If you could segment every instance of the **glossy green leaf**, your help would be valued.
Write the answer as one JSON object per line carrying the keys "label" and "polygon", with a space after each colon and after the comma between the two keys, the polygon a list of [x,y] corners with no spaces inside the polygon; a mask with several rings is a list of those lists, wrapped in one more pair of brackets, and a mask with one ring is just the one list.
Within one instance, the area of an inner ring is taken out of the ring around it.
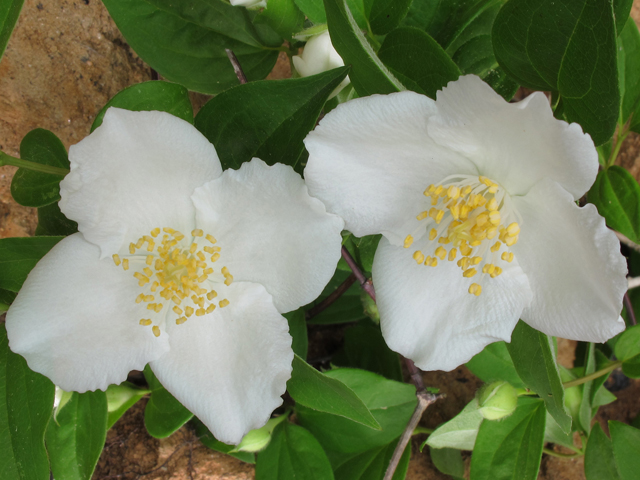
{"label": "glossy green leaf", "polygon": [[433,448],[450,448],[460,450],[473,450],[479,428],[482,423],[483,418],[479,410],[478,400],[474,398],[471,402],[469,402],[461,412],[452,419],[441,425],[427,438],[423,445],[428,445]]}
{"label": "glossy green leaf", "polygon": [[274,81],[255,82],[237,86],[213,98],[199,112],[195,120],[195,125],[215,147],[223,167],[238,169],[242,163],[258,157],[270,165],[277,163],[295,166],[304,151],[303,139],[313,128],[324,104],[330,94],[347,75],[349,69],[343,67],[309,77]]}
{"label": "glossy green leaf", "polygon": [[616,29],[618,35],[620,35],[623,29],[629,18],[630,12],[633,4],[633,0],[613,0],[613,6]]}
{"label": "glossy green leaf", "polygon": [[[591,430],[591,424],[593,407],[592,402],[593,397],[592,392],[594,385],[593,381],[584,382],[580,387],[582,392],[578,418],[581,429],[588,435]],[[596,366],[595,345],[589,342],[585,356],[584,368],[582,372],[582,376],[590,375],[596,371]]]}
{"label": "glossy green leaf", "polygon": [[7,45],[9,39],[19,16],[24,0],[7,0],[0,3],[0,59],[1,59]]}
{"label": "glossy green leaf", "polygon": [[[334,469],[335,480],[383,480],[387,468],[397,444],[398,443],[394,441],[382,447],[369,450],[359,454],[354,455]],[[393,476],[393,480],[403,480],[406,476],[409,464],[411,453],[411,444],[409,444],[402,455]]]}
{"label": "glossy green leaf", "polygon": [[216,439],[213,435],[207,428],[198,418],[194,417],[191,422],[195,428],[195,432],[197,437],[204,445],[213,450],[230,455],[238,459],[247,463],[255,463],[255,454],[248,452],[239,452],[233,451],[236,447],[236,446],[223,443]]}
{"label": "glossy green leaf", "polygon": [[90,480],[105,443],[107,428],[107,402],[105,393],[99,390],[81,394],[74,392],[71,398],[60,411],[55,419],[50,420],[46,433],[46,445],[51,465],[52,474],[56,479],[65,480]]}
{"label": "glossy green leaf", "polygon": [[[35,171],[20,167],[13,177],[11,185],[11,193],[15,201],[22,205],[32,207],[39,207],[56,202],[60,199],[59,190],[59,183],[65,176]],[[41,164],[60,168],[69,169],[69,162],[65,147],[55,134],[45,129],[36,129],[29,132],[23,139],[20,146],[20,154],[22,159]]]}
{"label": "glossy green leaf", "polygon": [[566,433],[562,431],[562,430],[552,416],[547,412],[546,417],[546,423],[544,439],[545,442],[550,442],[559,445],[561,445],[572,448],[575,448],[573,440],[573,432]]}
{"label": "glossy green leaf", "polygon": [[8,290],[0,289],[0,313],[7,311],[9,307],[15,299],[17,293],[9,291]]}
{"label": "glossy green leaf", "polygon": [[239,83],[224,49],[230,49],[236,54],[248,80],[264,79],[272,69],[278,57],[278,47],[282,40],[270,35],[268,39],[258,31],[251,21],[252,17],[244,8],[237,8],[219,0],[211,1],[198,0],[190,2],[175,2],[171,0],[104,0],[104,4],[127,41],[139,56],[164,77],[189,89],[205,93],[217,94]]}
{"label": "glossy green leaf", "polygon": [[372,32],[377,35],[386,35],[397,27],[406,15],[413,0],[375,0],[372,5],[369,17],[369,21]]}
{"label": "glossy green leaf", "polygon": [[511,0],[502,7],[494,22],[492,37],[495,55],[501,67],[520,84],[532,89],[558,92],[562,99],[562,110],[568,121],[577,122],[590,134],[595,144],[599,145],[609,140],[614,132],[620,111],[620,99],[616,63],[616,33],[611,0],[543,0],[536,2],[525,0]]}
{"label": "glossy green leaf", "polygon": [[640,325],[635,325],[626,329],[620,336],[614,347],[615,354],[618,360],[625,361],[634,357],[640,353]]}
{"label": "glossy green leaf", "polygon": [[300,9],[313,23],[318,24],[322,24],[327,22],[326,16],[323,0],[295,0],[296,4]]}
{"label": "glossy green leaf", "polygon": [[431,459],[435,467],[441,472],[451,477],[455,480],[463,480],[465,468],[464,466],[464,462],[461,455],[461,451],[456,449],[446,448],[438,449],[434,448],[430,448],[430,453]]}
{"label": "glossy green leaf", "polygon": [[599,423],[596,422],[589,437],[586,447],[584,461],[584,468],[586,480],[621,480],[619,473],[617,469],[611,440],[606,435],[601,428]]}
{"label": "glossy green leaf", "polygon": [[360,238],[352,237],[353,243],[356,249],[356,255],[355,259],[365,272],[371,272],[373,261],[377,247],[382,236],[379,234],[377,235],[371,235]]}
{"label": "glossy green leaf", "polygon": [[460,75],[460,70],[438,43],[422,30],[411,27],[401,27],[387,35],[378,53],[379,59],[410,89],[435,99],[437,91],[442,89],[449,82],[457,79]]}
{"label": "glossy green leaf", "polygon": [[328,459],[321,446],[311,433],[299,426],[284,422],[274,430],[271,442],[266,449],[258,454],[256,464],[256,480],[291,480],[296,479],[333,480],[334,476]]}
{"label": "glossy green leaf", "polygon": [[101,125],[106,110],[111,107],[115,107],[133,111],[160,111],[167,112],[190,123],[193,123],[193,111],[187,89],[181,85],[162,81],[149,81],[127,87],[118,93],[100,110],[91,127],[91,132]]}
{"label": "glossy green leaf", "polygon": [[379,430],[381,427],[367,407],[354,391],[342,382],[313,368],[296,355],[293,361],[293,370],[291,378],[287,384],[287,390],[296,403],[317,411],[344,417],[371,428]]}
{"label": "glossy green leaf", "polygon": [[506,0],[449,0],[445,2],[432,2],[414,1],[404,23],[424,30],[442,46],[464,74],[476,74],[493,87],[495,91],[508,100],[512,98],[518,87],[517,83],[499,66],[494,54],[491,38],[491,31],[496,15]]}
{"label": "glossy green leaf", "polygon": [[78,230],[78,223],[67,218],[61,211],[57,202],[55,202],[37,209],[38,215],[38,222],[35,233],[36,236],[67,236],[77,232]]}
{"label": "glossy green leaf", "polygon": [[508,382],[515,387],[523,387],[524,385],[516,370],[508,350],[505,342],[496,342],[486,346],[483,351],[473,357],[466,365],[471,371],[476,376],[486,383],[490,383],[495,381],[504,380]]}
{"label": "glossy green leaf", "polygon": [[609,427],[614,456],[621,480],[633,480],[638,478],[638,472],[640,472],[640,429],[627,425],[617,421],[609,421]]}
{"label": "glossy green leaf", "polygon": [[332,360],[335,365],[362,369],[377,373],[391,380],[402,381],[402,371],[398,354],[390,350],[383,338],[379,327],[366,320],[345,330],[343,348]]}
{"label": "glossy green leaf", "polygon": [[57,243],[65,237],[53,236],[51,237],[17,237],[0,239],[0,288],[16,292],[18,292],[26,279],[29,273],[41,258]]}
{"label": "glossy green leaf", "polygon": [[269,0],[266,7],[256,18],[256,22],[262,22],[266,23],[281,36],[290,40],[293,35],[303,30],[305,16],[296,4],[295,0]]}
{"label": "glossy green leaf", "polygon": [[390,93],[405,90],[405,88],[400,82],[384,65],[378,57],[358,25],[347,5],[347,0],[324,0],[328,26],[333,45],[344,61],[346,65],[351,65],[351,70],[349,74],[351,82],[359,96]]}
{"label": "glossy green leaf", "polygon": [[564,405],[564,390],[556,362],[553,346],[550,338],[520,320],[512,334],[512,341],[507,346],[517,372],[527,387],[539,395],[544,401],[547,409],[564,432],[569,432],[571,428],[571,418]]}
{"label": "glossy green leaf", "polygon": [[150,398],[145,408],[144,421],[147,430],[150,435],[156,438],[165,438],[175,432],[194,416],[187,408],[186,408],[170,393],[162,386],[148,365],[144,368],[144,374],[151,391]]}
{"label": "glossy green leaf", "polygon": [[404,429],[416,406],[415,387],[411,385],[388,380],[374,373],[356,369],[340,368],[325,373],[327,377],[337,380],[346,385],[362,400],[380,426],[381,430],[373,429],[343,417],[326,413],[297,405],[296,413],[299,423],[310,431],[324,447],[334,468],[340,465],[357,454],[386,445],[398,438]]}
{"label": "glossy green leaf", "polygon": [[283,315],[287,319],[289,326],[289,332],[292,337],[292,348],[295,354],[305,360],[307,356],[308,346],[308,338],[306,321],[305,317],[305,313],[303,309],[299,309]]}
{"label": "glossy green leaf", "polygon": [[24,358],[10,351],[5,326],[0,323],[0,479],[5,480],[49,480],[49,463],[44,443],[44,436],[52,411],[54,396],[54,384],[45,377],[29,369]]}
{"label": "glossy green leaf", "polygon": [[629,18],[618,38],[618,49],[617,54],[619,85],[620,85],[621,104],[620,123],[624,124],[629,121],[629,129],[636,132],[640,132],[640,35],[637,25],[633,19]]}
{"label": "glossy green leaf", "polygon": [[598,211],[605,219],[609,227],[620,232],[635,242],[640,242],[640,185],[630,173],[621,167],[615,165],[607,169],[599,172],[593,185],[587,195],[588,201],[596,205]]}
{"label": "glossy green leaf", "polygon": [[545,426],[545,404],[538,399],[520,397],[518,407],[512,415],[499,421],[484,420],[479,430],[471,461],[471,477],[475,480],[535,480],[538,476],[538,472],[542,455]]}
{"label": "glossy green leaf", "polygon": [[125,412],[146,395],[151,393],[150,390],[140,388],[128,382],[124,382],[119,385],[110,385],[107,389],[106,394],[108,410],[107,429],[110,429],[122,416]]}

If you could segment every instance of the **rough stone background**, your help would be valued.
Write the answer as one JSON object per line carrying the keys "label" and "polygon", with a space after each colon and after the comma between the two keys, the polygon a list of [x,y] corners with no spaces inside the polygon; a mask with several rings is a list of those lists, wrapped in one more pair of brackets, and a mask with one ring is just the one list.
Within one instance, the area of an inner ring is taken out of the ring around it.
{"label": "rough stone background", "polygon": [[[31,129],[41,127],[53,131],[67,148],[87,135],[95,115],[112,96],[127,86],[152,79],[152,71],[129,47],[99,0],[26,0],[19,20],[0,65],[0,150],[18,157],[20,141]],[[145,399],[141,400],[110,431],[93,479],[163,479],[243,480],[255,478],[253,467],[228,456],[211,451],[200,443],[188,425],[166,440],[157,440],[147,435],[143,421]],[[450,373],[432,372],[424,374],[425,384],[440,388],[448,398],[429,408],[420,425],[432,428],[457,414],[473,396],[480,383],[466,368],[461,367]],[[15,167],[0,167],[0,238],[33,235],[36,224],[35,210],[17,205],[11,198],[9,186]],[[632,382],[630,386],[616,393],[620,400],[601,409],[598,419],[604,426],[607,418],[630,422],[640,412],[640,382]],[[551,480],[584,480],[582,460],[565,460],[544,456],[539,479]],[[427,453],[419,453],[417,446],[425,439],[424,435],[414,438],[408,480],[448,478],[435,470]],[[619,162],[640,179],[640,136],[632,134],[623,148]],[[570,367],[573,361],[573,342],[560,341],[560,362]],[[276,67],[270,78],[283,78],[291,75],[285,58]],[[207,99],[202,95],[193,95],[194,108],[199,108]],[[631,14],[640,21],[640,0],[636,0]]]}

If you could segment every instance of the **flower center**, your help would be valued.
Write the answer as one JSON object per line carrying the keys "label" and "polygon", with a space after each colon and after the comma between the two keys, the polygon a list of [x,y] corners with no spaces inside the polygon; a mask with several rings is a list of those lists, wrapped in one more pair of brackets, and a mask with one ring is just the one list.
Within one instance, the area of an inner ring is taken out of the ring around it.
{"label": "flower center", "polygon": [[[177,326],[184,323],[194,314],[199,317],[215,311],[216,305],[213,301],[217,298],[217,306],[221,308],[229,306],[229,299],[218,297],[218,292],[212,288],[224,289],[232,283],[233,278],[227,267],[222,267],[217,274],[212,266],[220,257],[221,248],[215,245],[217,239],[199,229],[192,230],[190,240],[182,233],[171,228],[165,227],[152,229],[149,235],[145,235],[129,245],[129,255],[112,255],[116,266],[121,266],[125,271],[131,269],[143,291],[134,299],[136,303],[147,303],[147,309],[156,314],[156,324],[149,318],[140,320],[140,325],[149,326],[153,325],[152,330],[156,337],[161,334],[160,324],[164,324],[169,308],[175,313]],[[158,238],[161,232],[165,232],[159,242]],[[198,242],[207,243],[201,247]]]}
{"label": "flower center", "polygon": [[436,267],[439,261],[454,261],[460,256],[457,262],[465,278],[471,278],[482,272],[478,282],[470,285],[468,292],[476,296],[482,293],[482,282],[485,276],[495,278],[502,273],[501,262],[510,263],[514,257],[511,247],[517,243],[520,230],[519,223],[515,220],[520,218],[513,207],[509,195],[501,186],[484,176],[455,175],[447,178],[439,185],[430,185],[423,193],[430,201],[416,218],[422,222],[413,235],[407,235],[404,242],[404,248],[410,248],[414,242],[414,236],[426,227],[426,233],[421,240],[420,249],[414,252],[413,257],[418,265]]}

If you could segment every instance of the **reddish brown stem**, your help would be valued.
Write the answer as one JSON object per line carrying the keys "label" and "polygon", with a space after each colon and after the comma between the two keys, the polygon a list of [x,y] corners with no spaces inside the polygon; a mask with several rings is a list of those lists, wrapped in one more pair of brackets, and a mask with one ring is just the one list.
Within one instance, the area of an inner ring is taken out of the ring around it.
{"label": "reddish brown stem", "polygon": [[632,325],[636,325],[637,323],[632,303],[629,296],[628,292],[626,292],[623,297],[623,301],[627,314]]}
{"label": "reddish brown stem", "polygon": [[241,84],[246,84],[248,81],[246,76],[243,71],[239,61],[233,51],[229,49],[224,49],[233,67],[235,73],[238,79]]}
{"label": "reddish brown stem", "polygon": [[312,318],[320,313],[326,309],[346,292],[356,280],[356,275],[352,272],[339,286],[326,298],[321,302],[307,311],[305,315],[307,320]]}
{"label": "reddish brown stem", "polygon": [[376,299],[375,295],[375,291],[371,279],[367,279],[347,249],[343,245],[342,250],[342,256],[352,271],[356,278],[359,282],[362,289],[375,301]]}

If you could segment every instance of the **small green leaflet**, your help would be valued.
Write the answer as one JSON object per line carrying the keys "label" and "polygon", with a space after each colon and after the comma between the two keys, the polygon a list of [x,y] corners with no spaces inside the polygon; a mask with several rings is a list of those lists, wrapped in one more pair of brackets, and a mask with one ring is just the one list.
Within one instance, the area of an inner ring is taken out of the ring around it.
{"label": "small green leaflet", "polygon": [[9,0],[0,3],[0,59],[1,59],[20,13],[24,0]]}
{"label": "small green leaflet", "polygon": [[194,416],[194,415],[177,400],[162,386],[153,373],[148,364],[144,370],[144,374],[150,389],[152,392],[149,400],[145,408],[145,413],[144,418],[145,426],[150,435],[156,438],[165,438],[175,432]]}
{"label": "small green leaflet", "polygon": [[603,431],[598,422],[596,422],[592,430],[587,443],[584,460],[584,467],[586,480],[621,480],[616,464],[611,441]]}

